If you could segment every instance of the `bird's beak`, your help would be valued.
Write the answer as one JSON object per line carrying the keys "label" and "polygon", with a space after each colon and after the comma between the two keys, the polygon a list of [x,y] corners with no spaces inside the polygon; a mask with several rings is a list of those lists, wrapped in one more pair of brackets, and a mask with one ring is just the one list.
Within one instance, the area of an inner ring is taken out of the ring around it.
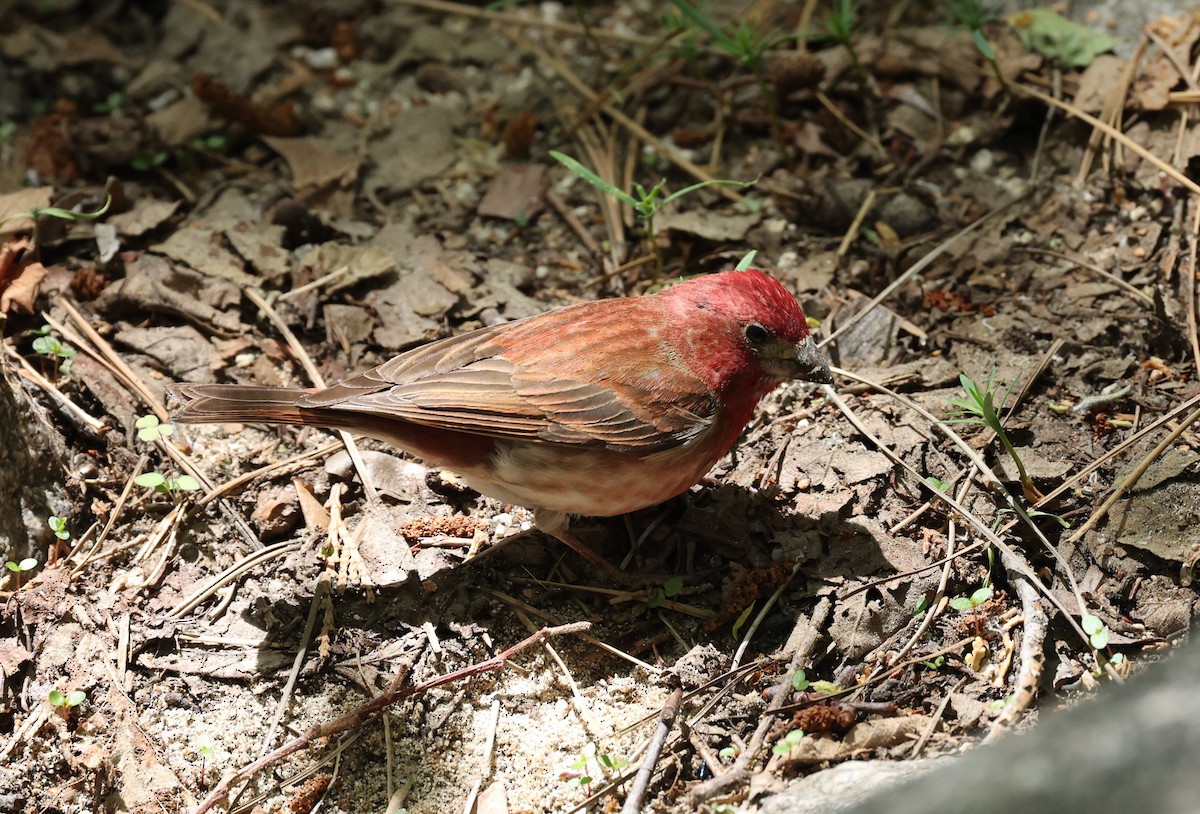
{"label": "bird's beak", "polygon": [[832,377],[827,360],[818,348],[812,336],[808,336],[802,342],[795,344],[780,342],[773,346],[760,351],[760,362],[765,372],[783,379],[797,379],[820,383],[832,383]]}
{"label": "bird's beak", "polygon": [[829,383],[833,380],[828,361],[818,348],[814,339],[811,335],[795,346],[795,356],[799,370],[795,377],[818,383]]}

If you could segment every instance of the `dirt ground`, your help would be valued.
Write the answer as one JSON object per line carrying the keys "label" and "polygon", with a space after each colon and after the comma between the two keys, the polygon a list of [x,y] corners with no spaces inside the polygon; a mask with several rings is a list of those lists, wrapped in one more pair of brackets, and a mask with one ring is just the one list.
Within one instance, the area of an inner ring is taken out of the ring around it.
{"label": "dirt ground", "polygon": [[[1200,154],[1200,17],[1168,14],[1125,41],[1037,10],[992,17],[968,1],[931,13],[914,5],[760,2],[464,5],[447,2],[18,2],[0,39],[0,367],[11,386],[0,395],[0,530],[7,566],[0,607],[0,811],[191,812],[212,804],[238,811],[616,812],[643,762],[654,767],[641,811],[755,811],[792,780],[854,760],[912,761],[958,752],[1146,668],[1183,641],[1198,603],[1190,572],[1200,552],[1196,284]],[[834,387],[792,383],[768,396],[732,454],[680,499],[624,518],[577,520],[575,529],[611,562],[635,573],[675,575],[640,591],[605,584],[580,557],[532,529],[530,512],[471,493],[456,479],[374,442],[292,427],[172,425],[165,388],[175,381],[304,386],[333,382],[427,341],[586,299],[644,294],[675,278],[733,268],[748,254],[798,296],[838,373]],[[664,184],[654,204],[700,183],[645,219],[549,154],[565,153],[628,196]],[[648,749],[664,707],[678,712],[660,753]],[[575,625],[494,660],[539,630]],[[390,691],[384,713],[359,707]]]}

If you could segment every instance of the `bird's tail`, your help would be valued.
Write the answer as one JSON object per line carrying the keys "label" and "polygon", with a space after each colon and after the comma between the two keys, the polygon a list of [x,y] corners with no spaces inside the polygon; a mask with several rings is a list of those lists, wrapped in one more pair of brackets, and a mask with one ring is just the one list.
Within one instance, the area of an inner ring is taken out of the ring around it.
{"label": "bird's tail", "polygon": [[324,411],[301,409],[300,402],[310,391],[299,388],[273,387],[226,384],[177,384],[168,388],[168,394],[183,405],[173,413],[173,419],[181,423],[268,423],[327,426],[328,416],[323,415]]}

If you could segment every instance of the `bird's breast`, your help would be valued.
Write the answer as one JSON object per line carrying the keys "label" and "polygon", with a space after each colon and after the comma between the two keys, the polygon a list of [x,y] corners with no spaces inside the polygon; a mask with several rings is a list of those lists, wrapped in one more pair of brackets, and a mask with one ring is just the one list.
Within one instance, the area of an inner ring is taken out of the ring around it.
{"label": "bird's breast", "polygon": [[459,474],[481,493],[515,504],[586,516],[612,516],[634,511],[663,502],[685,491],[699,481],[728,450],[722,433],[713,428],[679,447],[655,452],[645,452],[518,441],[498,442],[487,466]]}

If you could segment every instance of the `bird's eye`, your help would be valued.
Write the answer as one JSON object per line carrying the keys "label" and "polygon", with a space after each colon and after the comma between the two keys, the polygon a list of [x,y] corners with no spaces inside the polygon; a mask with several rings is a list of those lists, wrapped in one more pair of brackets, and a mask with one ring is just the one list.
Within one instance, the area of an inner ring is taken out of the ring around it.
{"label": "bird's eye", "polygon": [[770,335],[767,329],[759,323],[751,323],[745,327],[744,332],[747,339],[750,343],[756,345],[761,344],[769,339]]}

